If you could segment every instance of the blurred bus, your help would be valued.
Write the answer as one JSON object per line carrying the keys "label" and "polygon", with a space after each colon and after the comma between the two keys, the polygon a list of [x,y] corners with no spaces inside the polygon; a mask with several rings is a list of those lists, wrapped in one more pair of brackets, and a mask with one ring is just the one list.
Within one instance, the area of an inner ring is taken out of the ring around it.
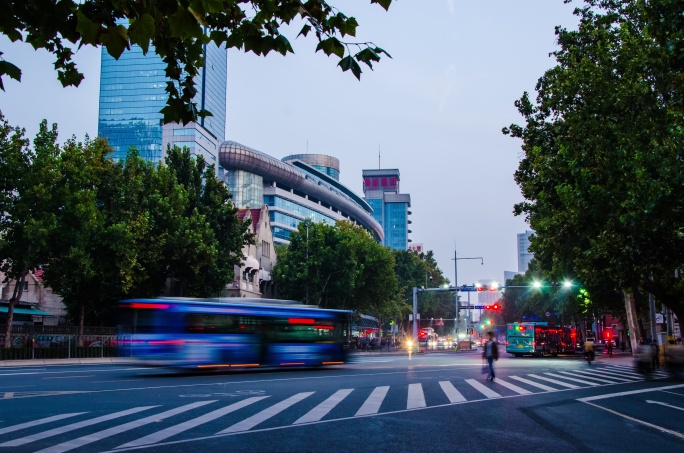
{"label": "blurred bus", "polygon": [[269,299],[236,298],[204,300],[198,299],[167,298],[125,300],[120,303],[120,319],[117,345],[119,356],[132,358],[146,365],[185,368],[233,368],[337,365],[346,362],[346,345],[352,311],[326,310],[292,301]]}
{"label": "blurred bus", "polygon": [[525,355],[531,355],[540,356],[576,353],[576,332],[574,328],[550,325],[545,322],[531,322],[529,323],[510,323],[506,325],[506,352],[518,357]]}

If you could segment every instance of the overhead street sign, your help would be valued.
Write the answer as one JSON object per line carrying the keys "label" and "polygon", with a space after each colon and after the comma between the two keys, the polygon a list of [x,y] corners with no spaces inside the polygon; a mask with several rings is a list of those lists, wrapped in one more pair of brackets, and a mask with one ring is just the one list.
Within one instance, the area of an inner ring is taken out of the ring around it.
{"label": "overhead street sign", "polygon": [[475,306],[471,305],[467,306],[460,306],[459,309],[472,309],[476,308]]}

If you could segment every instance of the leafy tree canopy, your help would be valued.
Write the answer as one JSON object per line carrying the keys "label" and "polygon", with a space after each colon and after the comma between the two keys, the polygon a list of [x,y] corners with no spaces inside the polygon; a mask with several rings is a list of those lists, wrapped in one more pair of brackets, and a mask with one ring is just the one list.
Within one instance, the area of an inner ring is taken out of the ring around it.
{"label": "leafy tree canopy", "polygon": [[[525,94],[516,104],[526,123],[524,127],[514,125],[503,131],[523,140],[524,157],[515,176],[526,200],[516,206],[515,213],[525,215],[536,232],[531,248],[546,270],[554,274],[570,268],[589,287],[611,286],[624,294],[632,341],[637,341],[634,296],[640,289],[662,294],[664,288],[672,289],[675,272],[684,262],[684,237],[681,233],[681,220],[684,209],[683,125],[682,90],[682,25],[681,2],[666,0],[639,2],[616,0],[586,0],[584,7],[575,9],[580,21],[578,30],[556,29],[560,50],[553,53],[558,63],[538,80],[536,104]],[[682,292],[666,301],[680,316],[684,316],[684,298]]]}
{"label": "leafy tree canopy", "polygon": [[[198,111],[192,100],[196,93],[194,79],[203,65],[204,46],[210,42],[265,56],[272,51],[285,55],[293,52],[290,42],[280,30],[298,18],[304,23],[298,36],[314,35],[319,42],[316,50],[339,59],[338,66],[344,71],[350,70],[360,80],[361,62],[371,68],[373,63],[380,61],[382,54],[389,56],[383,49],[370,42],[359,43],[342,41],[347,36],[355,37],[358,22],[323,0],[154,0],[147,1],[127,0],[62,0],[58,2],[26,0],[1,2],[3,13],[0,17],[0,32],[12,41],[25,41],[37,49],[45,49],[56,56],[54,66],[62,86],[78,86],[84,77],[72,59],[75,47],[87,45],[105,48],[110,55],[117,59],[135,44],[146,53],[151,50],[161,57],[166,65],[168,102],[163,110],[165,122],[189,122],[211,114],[204,110]],[[0,51],[0,87],[3,91],[3,75],[20,81],[21,69],[4,59]],[[387,10],[393,0],[369,0]]]}

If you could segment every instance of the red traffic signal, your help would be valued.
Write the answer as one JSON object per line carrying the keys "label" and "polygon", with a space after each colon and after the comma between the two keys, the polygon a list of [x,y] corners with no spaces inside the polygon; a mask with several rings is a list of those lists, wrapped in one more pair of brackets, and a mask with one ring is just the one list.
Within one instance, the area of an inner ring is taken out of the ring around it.
{"label": "red traffic signal", "polygon": [[493,306],[492,304],[492,309],[496,311],[500,310],[501,309],[501,305],[497,303],[496,302]]}

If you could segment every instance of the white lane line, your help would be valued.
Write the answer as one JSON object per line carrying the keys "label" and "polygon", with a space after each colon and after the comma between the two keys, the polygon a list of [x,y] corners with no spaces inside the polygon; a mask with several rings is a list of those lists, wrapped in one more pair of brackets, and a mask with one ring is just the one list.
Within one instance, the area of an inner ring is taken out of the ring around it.
{"label": "white lane line", "polygon": [[554,383],[555,384],[568,388],[573,389],[577,389],[582,387],[571,384],[546,377],[534,374],[528,374],[528,376],[538,379]]}
{"label": "white lane line", "polygon": [[160,442],[168,438],[214,420],[228,414],[248,406],[263,399],[268,398],[268,396],[262,396],[258,397],[252,397],[208,413],[204,415],[140,438],[117,447],[117,449],[153,444]]}
{"label": "white lane line", "polygon": [[513,391],[522,395],[526,395],[533,394],[533,392],[527,390],[520,387],[516,385],[502,380],[497,378],[495,381],[495,384],[504,386],[504,387],[508,388]]}
{"label": "white lane line", "polygon": [[596,386],[601,385],[594,382],[592,382],[584,380],[572,378],[557,374],[553,373],[543,373],[546,375],[571,381],[580,383],[592,386]]}
{"label": "white lane line", "polygon": [[456,389],[450,381],[440,381],[439,384],[451,403],[465,402],[466,398]]}
{"label": "white lane line", "polygon": [[378,413],[380,407],[389,389],[389,386],[382,386],[380,387],[376,387],[374,390],[361,407],[357,412],[355,416],[374,414]]}
{"label": "white lane line", "polygon": [[650,400],[646,400],[646,403],[652,404],[656,404],[671,408],[673,408],[677,410],[684,411],[684,407],[675,406],[667,403],[658,401]]}
{"label": "white lane line", "polygon": [[34,453],[60,453],[72,450],[115,435],[161,420],[216,401],[202,401],[193,403],[150,416],[123,424],[56,445],[46,448]]}
{"label": "white lane line", "polygon": [[605,382],[612,383],[633,382],[636,380],[633,378],[627,378],[614,376],[609,374],[603,373],[597,370],[587,371],[574,370],[572,374],[578,374],[585,375],[595,380],[608,379],[611,381],[603,381]]}
{"label": "white lane line", "polygon": [[560,374],[568,375],[585,379],[590,379],[590,380],[606,384],[612,384],[619,383],[619,380],[608,380],[605,376],[601,376],[597,377],[589,373],[578,371],[568,372],[570,371],[559,371]]}
{"label": "white lane line", "polygon": [[514,379],[532,386],[548,391],[558,391],[558,389],[542,384],[526,379],[516,376],[509,376],[510,379]]}
{"label": "white lane line", "polygon": [[278,414],[293,405],[301,401],[315,393],[316,392],[302,392],[304,393],[299,393],[268,408],[217,433],[217,435],[237,432],[246,431]]}
{"label": "white lane line", "polygon": [[35,441],[58,435],[88,426],[139,412],[153,408],[158,406],[145,406],[130,409],[83,421],[64,426],[33,435],[10,441],[0,444],[0,447],[20,446]]}
{"label": "white lane line", "polygon": [[73,376],[62,376],[46,377],[42,378],[43,380],[62,379],[82,378],[86,378],[93,377],[93,375],[83,375],[77,376],[71,375]]}
{"label": "white lane line", "polygon": [[426,407],[426,403],[423,390],[422,385],[418,383],[419,384],[410,384],[408,388],[407,409],[410,409]]}
{"label": "white lane line", "polygon": [[499,398],[503,395],[501,395],[487,387],[481,383],[474,379],[465,379],[465,381],[477,390],[488,398]]}
{"label": "white lane line", "polygon": [[80,412],[76,413],[62,414],[28,422],[20,424],[7,427],[0,429],[0,435],[19,430],[52,422],[75,416],[80,415],[87,413],[88,412]]}
{"label": "white lane line", "polygon": [[321,420],[326,415],[355,389],[341,389],[334,393],[334,394],[294,422],[294,424],[308,423]]}
{"label": "white lane line", "polygon": [[684,384],[675,385],[637,390],[618,392],[610,394],[605,394],[588,397],[581,398],[576,401],[586,402],[629,395],[645,393],[652,392],[662,391],[674,389],[683,388]]}

